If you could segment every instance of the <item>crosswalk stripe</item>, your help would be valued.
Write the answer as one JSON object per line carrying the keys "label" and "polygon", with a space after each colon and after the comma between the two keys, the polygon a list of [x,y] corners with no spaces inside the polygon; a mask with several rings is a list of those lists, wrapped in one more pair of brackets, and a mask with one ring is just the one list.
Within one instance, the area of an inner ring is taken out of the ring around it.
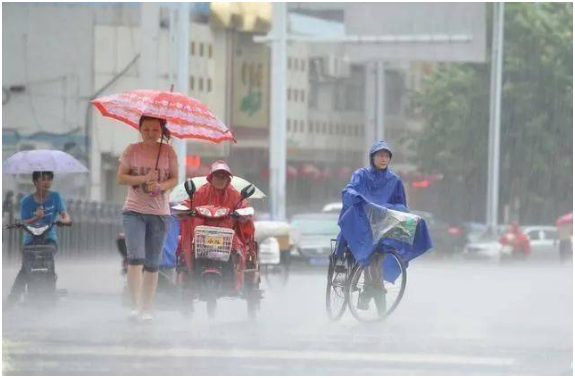
{"label": "crosswalk stripe", "polygon": [[50,348],[44,346],[41,351],[28,348],[13,348],[3,353],[10,356],[23,355],[37,353],[44,355],[89,356],[114,356],[127,357],[131,356],[146,357],[211,358],[225,358],[289,360],[317,360],[367,362],[415,363],[496,366],[510,366],[515,364],[515,360],[510,358],[468,356],[458,355],[430,354],[404,354],[390,353],[322,351],[306,350],[301,351],[289,350],[224,349],[194,349],[182,348],[160,349],[147,349],[113,346],[93,347],[76,346],[72,348],[62,348],[61,346]]}

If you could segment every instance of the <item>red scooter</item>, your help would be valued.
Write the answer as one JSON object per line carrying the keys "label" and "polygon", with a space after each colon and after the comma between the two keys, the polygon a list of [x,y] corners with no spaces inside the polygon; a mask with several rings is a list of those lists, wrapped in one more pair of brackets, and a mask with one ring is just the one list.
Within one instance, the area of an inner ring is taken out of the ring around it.
{"label": "red scooter", "polygon": [[[184,285],[184,289],[192,292],[193,296],[206,303],[209,318],[215,318],[217,300],[222,297],[238,297],[247,301],[248,316],[253,319],[259,310],[262,293],[259,287],[260,280],[257,244],[253,240],[247,244],[248,251],[243,272],[243,285],[239,285],[236,273],[241,252],[232,250],[233,237],[238,233],[238,221],[242,219],[250,219],[254,214],[254,209],[250,207],[240,209],[215,206],[201,206],[193,207],[193,196],[196,190],[194,182],[190,179],[185,182],[185,188],[191,200],[192,208],[181,205],[174,207],[182,215],[196,218],[197,222],[194,231],[192,246],[193,246],[192,261],[184,266],[191,266],[190,271],[184,271],[184,278],[180,274],[179,282]],[[234,228],[218,227],[210,226],[205,224],[213,220],[223,220],[229,217],[235,219]],[[248,198],[255,192],[255,187],[250,184],[241,191],[241,200]],[[179,256],[180,261],[184,256]]]}

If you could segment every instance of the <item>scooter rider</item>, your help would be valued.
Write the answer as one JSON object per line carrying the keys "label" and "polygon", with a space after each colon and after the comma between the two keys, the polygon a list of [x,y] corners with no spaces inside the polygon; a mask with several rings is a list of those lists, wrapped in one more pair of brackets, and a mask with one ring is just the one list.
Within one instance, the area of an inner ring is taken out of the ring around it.
{"label": "scooter rider", "polygon": [[[185,258],[188,270],[190,272],[193,264],[193,252],[192,243],[195,227],[201,224],[208,226],[230,228],[236,231],[232,242],[234,269],[233,291],[238,292],[242,289],[246,262],[253,261],[250,245],[253,244],[255,228],[252,219],[226,217],[221,219],[207,219],[203,220],[196,217],[184,218],[181,222],[181,245]],[[188,199],[182,203],[186,206],[202,206],[209,205],[225,207],[234,210],[247,207],[248,203],[247,199],[242,200],[240,192],[231,185],[232,173],[226,162],[222,160],[213,162],[207,179],[208,183],[204,185],[193,195],[193,203]]]}
{"label": "scooter rider", "polygon": [[[55,191],[50,191],[54,176],[53,172],[45,171],[43,172],[37,171],[32,173],[32,180],[36,190],[34,193],[27,196],[22,199],[20,209],[20,214],[21,222],[28,225],[41,226],[50,225],[58,220],[63,225],[71,225],[71,219],[66,210],[65,204],[60,194]],[[13,305],[19,301],[26,288],[27,282],[27,278],[23,259],[21,268],[17,275],[13,286],[7,299],[8,305]],[[54,226],[45,236],[44,240],[45,244],[52,244],[57,248],[58,237],[57,236],[57,226]],[[32,241],[32,237],[27,233],[23,233],[23,246],[31,245]],[[54,272],[54,281],[56,280],[56,276]]]}

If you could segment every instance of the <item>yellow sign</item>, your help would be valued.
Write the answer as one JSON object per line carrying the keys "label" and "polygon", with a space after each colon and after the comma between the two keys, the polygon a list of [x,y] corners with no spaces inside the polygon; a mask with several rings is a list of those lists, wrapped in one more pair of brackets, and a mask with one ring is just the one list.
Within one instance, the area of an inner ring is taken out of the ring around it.
{"label": "yellow sign", "polygon": [[222,236],[206,236],[205,243],[207,245],[212,247],[216,247],[221,246],[224,244],[224,240]]}
{"label": "yellow sign", "polygon": [[227,28],[233,28],[239,31],[247,32],[262,33],[268,32],[270,29],[272,13],[272,4],[269,2],[210,2],[210,13],[212,25]]}

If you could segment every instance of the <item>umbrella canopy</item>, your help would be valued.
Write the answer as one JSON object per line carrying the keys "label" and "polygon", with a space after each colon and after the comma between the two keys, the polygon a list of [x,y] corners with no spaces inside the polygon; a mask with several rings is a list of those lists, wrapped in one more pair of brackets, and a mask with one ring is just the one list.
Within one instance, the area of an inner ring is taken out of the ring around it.
{"label": "umbrella canopy", "polygon": [[[180,183],[174,188],[170,194],[169,202],[181,202],[189,198],[187,193],[185,190],[184,183]],[[232,177],[231,185],[236,189],[240,191],[251,183],[242,178],[237,176]],[[201,176],[192,178],[195,185],[198,189],[202,186],[207,183],[206,176]],[[249,199],[260,199],[266,197],[266,196],[261,190],[256,187],[256,191]]]}
{"label": "umbrella canopy", "polygon": [[3,173],[12,174],[30,174],[36,171],[51,171],[55,173],[85,173],[89,171],[85,166],[72,156],[64,152],[56,150],[31,150],[27,151],[21,151],[13,155],[3,163]]}
{"label": "umbrella canopy", "polygon": [[148,90],[134,90],[134,91],[102,97],[90,102],[105,116],[119,120],[139,130],[139,121],[142,116],[146,116],[164,119],[168,122],[166,126],[172,135],[181,139],[187,138],[205,140],[217,143],[227,140],[236,141],[231,132],[224,123],[208,110],[208,108],[199,101],[195,99],[176,92]]}
{"label": "umbrella canopy", "polygon": [[566,224],[572,224],[573,222],[573,213],[567,213],[560,217],[556,220],[556,226],[560,226]]}

